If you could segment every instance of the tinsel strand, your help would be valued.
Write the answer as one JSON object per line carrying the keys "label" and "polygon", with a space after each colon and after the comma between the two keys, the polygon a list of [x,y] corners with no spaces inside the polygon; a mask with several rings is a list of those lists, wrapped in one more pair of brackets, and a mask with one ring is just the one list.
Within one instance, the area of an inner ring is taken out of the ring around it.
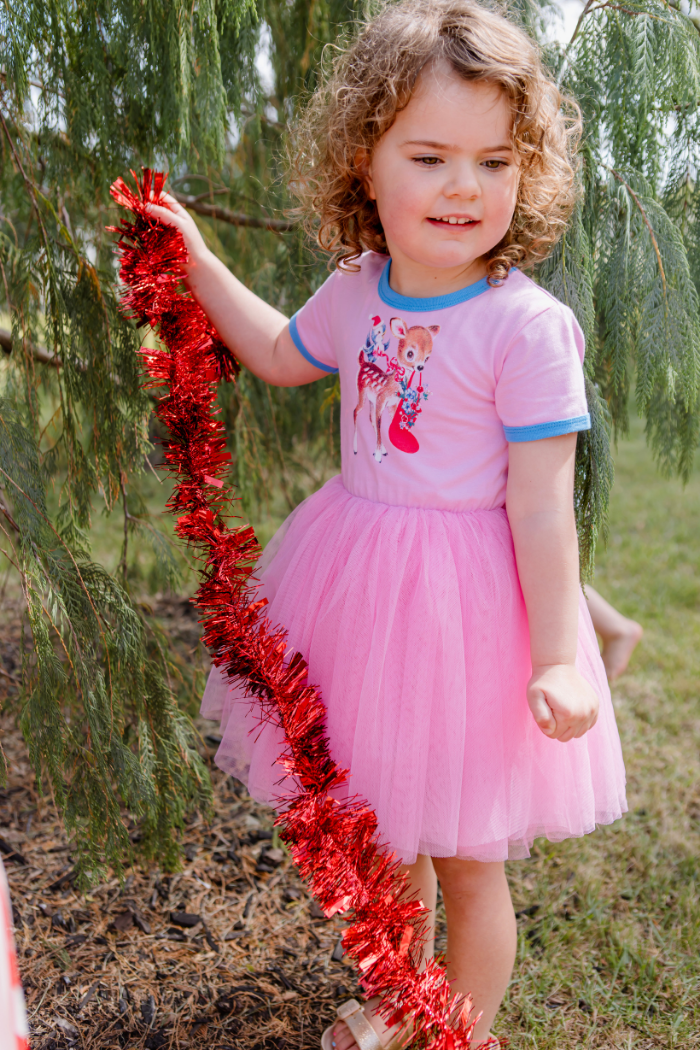
{"label": "tinsel strand", "polygon": [[378,840],[376,817],[368,803],[356,797],[340,802],[331,793],[349,777],[332,759],[325,731],[325,710],[319,691],[308,682],[306,661],[297,653],[290,658],[285,630],[271,624],[249,576],[261,551],[251,526],[232,526],[226,518],[235,494],[224,483],[229,466],[224,426],[214,415],[217,383],[234,379],[240,367],[190,293],[183,288],[181,267],[188,255],[180,232],[149,216],[147,204],[162,202],[165,175],[145,169],[134,191],[120,178],[111,187],[115,201],[135,214],[133,221],[122,218],[118,232],[124,310],[141,326],[149,326],[159,336],[159,348],[140,348],[148,388],[168,390],[157,402],[156,414],[170,436],[162,442],[166,469],[176,481],[168,506],[177,516],[176,532],[205,562],[195,603],[202,615],[203,637],[215,663],[231,679],[246,679],[249,696],[257,702],[260,719],[280,726],[286,745],[279,762],[297,788],[280,798],[276,823],[298,869],[327,917],[347,912],[343,948],[354,961],[366,996],[381,996],[381,1014],[390,1025],[406,1021],[414,1028],[410,1045],[445,1050],[468,1050],[476,1021],[471,1019],[471,1000],[452,993],[444,968],[434,958],[421,965],[427,913],[421,902],[406,894],[406,881],[398,862]]}

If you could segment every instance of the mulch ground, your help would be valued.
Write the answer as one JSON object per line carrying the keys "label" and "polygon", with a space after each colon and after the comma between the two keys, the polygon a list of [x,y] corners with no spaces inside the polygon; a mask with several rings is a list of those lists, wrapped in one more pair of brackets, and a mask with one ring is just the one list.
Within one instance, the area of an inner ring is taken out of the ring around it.
{"label": "mulch ground", "polygon": [[10,710],[20,662],[17,618],[9,631],[4,607],[0,660],[0,694],[9,693],[8,711],[0,719],[0,736],[9,771],[7,785],[0,793],[0,846],[11,886],[18,953],[30,1021],[32,1050],[62,1050],[69,1047],[160,1048],[200,1047],[243,1050],[317,1050],[322,1029],[334,1016],[338,1001],[358,993],[354,973],[340,950],[341,920],[326,920],[308,895],[286,853],[273,838],[272,812],[253,803],[242,786],[213,767],[216,737],[204,738],[203,751],[212,770],[216,817],[210,825],[194,815],[185,832],[183,871],[168,877],[156,868],[132,870],[122,885],[112,879],[84,896],[73,888],[70,849],[52,800],[39,796],[23,742]]}

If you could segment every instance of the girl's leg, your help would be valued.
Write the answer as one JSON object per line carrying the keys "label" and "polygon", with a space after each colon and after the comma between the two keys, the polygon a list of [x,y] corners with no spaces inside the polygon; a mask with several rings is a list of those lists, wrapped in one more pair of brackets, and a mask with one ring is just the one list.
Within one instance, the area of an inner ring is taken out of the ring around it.
{"label": "girl's leg", "polygon": [[[436,900],[437,896],[437,881],[431,858],[420,855],[414,865],[403,866],[402,870],[408,875],[407,892],[410,895],[417,891],[420,898],[431,913],[429,933],[424,950],[424,958],[433,956]],[[339,1020],[334,1027],[333,1039],[337,1050],[353,1050],[356,1044],[347,1026]],[[384,1022],[372,1012],[378,1000],[370,1000],[364,1010],[383,1043],[387,1043],[391,1037]]]}
{"label": "girl's leg", "polygon": [[442,890],[447,922],[447,973],[455,991],[472,994],[475,1012],[483,1015],[475,1030],[474,1046],[486,1040],[508,985],[515,958],[517,941],[516,922],[503,863],[484,863],[454,858],[434,858],[433,862]]}
{"label": "girl's leg", "polygon": [[596,591],[592,587],[586,586],[586,596],[589,610],[595,631],[600,637],[603,643],[602,656],[608,679],[613,681],[623,674],[627,667],[633,651],[643,635],[643,629],[639,623],[625,617],[612,606]]}

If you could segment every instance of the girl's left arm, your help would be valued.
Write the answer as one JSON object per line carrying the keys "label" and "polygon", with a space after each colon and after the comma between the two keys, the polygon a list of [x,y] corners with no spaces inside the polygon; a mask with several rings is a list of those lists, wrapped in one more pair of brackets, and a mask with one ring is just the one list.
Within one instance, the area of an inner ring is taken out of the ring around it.
{"label": "girl's left arm", "polygon": [[506,507],[513,537],[518,571],[528,614],[533,674],[527,688],[528,704],[542,733],[562,742],[584,735],[596,722],[600,698],[575,668],[578,635],[579,583],[579,562],[573,498],[576,433],[534,441],[510,443]]}

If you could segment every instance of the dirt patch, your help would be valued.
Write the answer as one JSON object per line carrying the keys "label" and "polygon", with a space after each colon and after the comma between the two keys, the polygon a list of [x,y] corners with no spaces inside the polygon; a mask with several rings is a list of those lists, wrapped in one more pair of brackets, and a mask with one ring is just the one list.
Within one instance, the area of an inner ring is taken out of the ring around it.
{"label": "dirt patch", "polygon": [[[210,825],[193,815],[184,835],[184,866],[180,874],[166,875],[156,866],[131,870],[123,885],[112,879],[83,896],[73,886],[73,863],[63,827],[52,801],[39,794],[15,716],[22,643],[18,601],[16,608],[3,607],[3,637],[0,643],[0,697],[8,706],[0,721],[0,734],[9,772],[7,787],[0,791],[0,845],[11,888],[20,969],[25,988],[33,1050],[63,1050],[68,1047],[157,1048],[235,1048],[239,1050],[317,1050],[322,1029],[334,1016],[337,1002],[357,993],[354,971],[341,956],[342,920],[326,920],[303,886],[283,846],[273,834],[271,811],[254,803],[243,787],[213,766],[217,736],[204,737],[203,752],[212,772],[216,816]],[[169,621],[184,660],[199,646],[188,602],[155,602],[154,614]],[[181,619],[183,630],[174,630],[172,621]]]}
{"label": "dirt patch", "polygon": [[282,846],[273,837],[270,812],[253,803],[239,784],[213,770],[217,816],[210,826],[195,818],[184,835],[186,863],[183,872],[167,877],[156,868],[132,871],[122,886],[111,880],[84,897],[73,889],[70,851],[52,803],[37,795],[20,735],[6,717],[1,729],[10,771],[8,787],[0,793],[1,846],[11,887],[18,952],[31,1026],[31,1045],[38,1050],[61,1050],[65,1047],[234,1047],[252,1050],[318,1047],[321,1029],[334,1015],[334,1002],[356,992],[354,973],[343,959],[339,944],[342,922],[325,920],[306,892]]}

